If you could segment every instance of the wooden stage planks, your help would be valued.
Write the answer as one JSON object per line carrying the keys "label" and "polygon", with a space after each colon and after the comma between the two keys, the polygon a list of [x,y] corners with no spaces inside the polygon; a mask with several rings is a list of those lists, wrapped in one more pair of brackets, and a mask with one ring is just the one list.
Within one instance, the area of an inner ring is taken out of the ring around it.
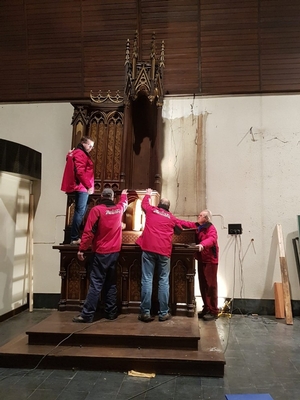
{"label": "wooden stage planks", "polygon": [[142,372],[154,372],[158,374],[171,374],[220,377],[224,376],[225,359],[216,326],[214,321],[206,322],[198,320],[197,315],[191,318],[187,317],[175,316],[170,320],[163,322],[156,320],[150,323],[144,323],[137,320],[137,314],[121,314],[116,320],[112,321],[101,319],[91,324],[80,324],[72,322],[72,317],[79,313],[66,311],[66,312],[55,311],[44,320],[0,348],[0,367],[35,368],[38,364],[38,368],[65,369],[108,370],[126,372],[133,369]]}

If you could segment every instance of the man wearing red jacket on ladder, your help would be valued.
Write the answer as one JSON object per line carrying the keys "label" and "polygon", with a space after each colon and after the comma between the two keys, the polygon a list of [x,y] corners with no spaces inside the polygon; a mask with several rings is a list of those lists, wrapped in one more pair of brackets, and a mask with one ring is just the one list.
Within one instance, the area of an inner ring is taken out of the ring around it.
{"label": "man wearing red jacket on ladder", "polygon": [[93,149],[94,143],[91,138],[87,136],[83,136],[77,147],[69,152],[66,158],[66,164],[62,180],[61,190],[68,194],[73,193],[75,194],[75,208],[71,228],[71,244],[76,245],[80,244],[80,226],[83,220],[87,207],[88,198],[90,194],[93,194],[94,190],[94,175],[93,162],[89,153]]}
{"label": "man wearing red jacket on ladder", "polygon": [[122,242],[122,217],[128,205],[127,196],[127,189],[123,190],[119,201],[116,205],[113,200],[114,196],[113,190],[109,188],[105,188],[101,195],[100,204],[92,208],[89,213],[85,226],[77,255],[78,259],[84,261],[84,252],[92,245],[92,250],[94,253],[90,278],[89,290],[80,315],[73,318],[73,322],[77,322],[88,323],[93,322],[94,315],[96,310],[100,293],[103,291],[103,297],[105,300],[105,315],[106,319],[112,320],[116,319],[118,314],[117,309],[116,266]]}

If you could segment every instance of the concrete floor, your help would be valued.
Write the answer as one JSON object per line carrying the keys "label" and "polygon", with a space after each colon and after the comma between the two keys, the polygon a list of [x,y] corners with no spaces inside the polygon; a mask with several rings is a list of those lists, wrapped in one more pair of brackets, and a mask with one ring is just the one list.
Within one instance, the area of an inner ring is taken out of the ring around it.
{"label": "concrete floor", "polygon": [[[210,378],[182,376],[157,375],[153,378],[140,378],[128,376],[127,372],[85,371],[70,370],[30,369],[16,369],[0,368],[0,399],[7,400],[20,400],[24,399],[37,400],[127,400],[134,399],[177,400],[181,399],[226,400],[225,394],[251,394],[268,393],[275,400],[296,400],[300,398],[300,317],[294,318],[293,325],[286,325],[285,320],[277,320],[273,317],[233,315],[232,318],[221,317],[215,322],[208,322],[216,324],[224,351],[226,362],[224,378]],[[35,310],[31,313],[26,311],[5,321],[0,324],[0,347],[50,315],[51,310]],[[203,320],[198,323],[203,324]]]}

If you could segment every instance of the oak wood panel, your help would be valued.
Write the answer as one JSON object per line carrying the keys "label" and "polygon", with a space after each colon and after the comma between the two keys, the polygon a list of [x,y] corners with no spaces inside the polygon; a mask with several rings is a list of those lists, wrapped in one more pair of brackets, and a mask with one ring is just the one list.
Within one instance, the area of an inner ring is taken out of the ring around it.
{"label": "oak wood panel", "polygon": [[[146,0],[141,0],[141,32],[142,54],[143,58],[149,58],[150,45],[149,45],[153,31],[155,31],[157,52],[159,53],[161,41],[164,40],[165,46],[165,58],[164,87],[165,93],[174,94],[199,93],[199,39],[198,35],[199,27],[199,13],[198,2],[193,0],[173,0],[165,1],[155,0],[150,2]],[[177,71],[176,75],[171,71]]]}
{"label": "oak wood panel", "polygon": [[201,12],[200,16],[201,20],[201,73],[202,93],[207,94],[253,92],[258,92],[260,88],[259,51],[258,20],[258,4],[257,0],[251,0],[246,2],[222,0],[213,3],[208,0],[202,0],[200,6]]}
{"label": "oak wood panel", "polygon": [[268,92],[279,91],[300,91],[299,67],[300,47],[300,26],[299,22],[300,8],[300,3],[292,0],[282,2],[275,0],[261,0],[260,5],[260,38],[261,60],[262,91]]}
{"label": "oak wood panel", "polygon": [[133,39],[137,26],[136,18],[137,14],[136,5],[136,0],[116,1],[113,6],[110,0],[105,0],[97,2],[93,0],[89,0],[84,3],[83,12],[82,35],[84,83],[84,96],[88,97],[91,90],[96,93],[99,90],[106,92],[110,89],[113,94],[118,90],[123,91],[124,87],[124,67],[127,38]]}
{"label": "oak wood panel", "polygon": [[300,48],[300,2],[295,0],[217,0],[119,0],[6,0],[0,0],[0,102],[42,100],[46,101],[88,99],[90,91],[124,90],[124,64],[127,38],[131,40],[131,50],[136,29],[139,29],[139,41],[140,59],[150,62],[151,40],[154,31],[156,38],[156,53],[159,58],[162,40],[165,45],[164,92],[171,94],[213,94],[291,92],[300,90],[300,72],[299,68]]}
{"label": "oak wood panel", "polygon": [[26,22],[22,0],[15,0],[13,1],[5,0],[0,2],[0,17],[3,16],[1,19],[0,30],[0,93],[1,99],[6,99],[6,101],[13,101],[19,98],[27,98],[27,63],[26,40]]}
{"label": "oak wood panel", "polygon": [[66,0],[62,1],[58,0],[26,0],[26,7],[28,65],[28,97],[33,100],[45,97],[50,98],[55,95],[57,99],[63,99],[77,95],[82,96],[81,84],[82,78],[81,70],[82,66],[81,41],[81,1]]}

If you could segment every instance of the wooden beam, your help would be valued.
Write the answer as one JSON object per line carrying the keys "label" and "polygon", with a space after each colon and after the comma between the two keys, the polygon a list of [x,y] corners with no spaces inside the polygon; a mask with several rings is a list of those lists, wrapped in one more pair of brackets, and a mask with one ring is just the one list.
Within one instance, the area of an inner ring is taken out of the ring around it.
{"label": "wooden beam", "polygon": [[274,285],[275,306],[275,318],[282,319],[286,318],[285,317],[284,300],[283,291],[283,287],[281,282],[275,282]]}
{"label": "wooden beam", "polygon": [[282,228],[280,224],[277,224],[277,229],[279,249],[279,256],[281,271],[282,282],[283,292],[284,305],[286,321],[286,324],[293,324],[293,319],[291,307],[291,299],[290,294],[289,281],[287,265],[283,241]]}

